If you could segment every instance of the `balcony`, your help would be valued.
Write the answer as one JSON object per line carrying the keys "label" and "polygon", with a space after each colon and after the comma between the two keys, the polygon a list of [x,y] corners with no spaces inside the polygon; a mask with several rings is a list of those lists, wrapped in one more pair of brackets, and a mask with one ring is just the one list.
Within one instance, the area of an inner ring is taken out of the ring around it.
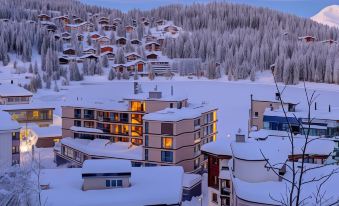
{"label": "balcony", "polygon": [[93,120],[94,120],[94,115],[92,114],[84,114],[84,119]]}

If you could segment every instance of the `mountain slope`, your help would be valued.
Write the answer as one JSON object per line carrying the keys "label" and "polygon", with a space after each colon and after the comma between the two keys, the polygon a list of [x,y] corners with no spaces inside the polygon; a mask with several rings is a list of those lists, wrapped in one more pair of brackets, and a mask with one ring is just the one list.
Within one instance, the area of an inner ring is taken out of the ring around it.
{"label": "mountain slope", "polygon": [[319,23],[333,27],[335,27],[339,28],[339,5],[334,5],[326,7],[319,12],[319,13],[312,17],[310,18],[313,20]]}

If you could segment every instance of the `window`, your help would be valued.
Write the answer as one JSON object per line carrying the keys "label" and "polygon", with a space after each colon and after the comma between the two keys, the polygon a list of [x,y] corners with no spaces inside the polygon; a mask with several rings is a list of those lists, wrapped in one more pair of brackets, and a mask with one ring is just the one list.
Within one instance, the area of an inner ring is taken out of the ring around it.
{"label": "window", "polygon": [[128,113],[120,113],[120,122],[128,122],[129,121],[129,117]]}
{"label": "window", "polygon": [[20,140],[20,136],[19,132],[12,132],[12,139],[15,140]]}
{"label": "window", "polygon": [[145,149],[145,160],[148,161],[148,149]]}
{"label": "window", "polygon": [[74,120],[74,126],[81,127],[81,121],[79,120]]}
{"label": "window", "polygon": [[194,126],[195,128],[200,126],[200,119],[195,119],[194,122]]}
{"label": "window", "polygon": [[19,146],[13,146],[12,149],[12,154],[19,154],[20,153],[19,148]]}
{"label": "window", "polygon": [[256,111],[254,114],[255,117],[258,117],[259,115],[258,111],[257,113]]}
{"label": "window", "polygon": [[74,117],[78,119],[82,118],[81,117],[81,109],[74,109]]}
{"label": "window", "polygon": [[111,183],[110,185],[111,181],[110,180],[106,180],[106,187],[111,187]]}
{"label": "window", "polygon": [[173,108],[173,103],[170,103],[170,108]]}
{"label": "window", "polygon": [[94,111],[92,110],[84,110],[84,118],[87,119],[94,119]]}
{"label": "window", "polygon": [[145,122],[145,133],[148,133],[149,129],[149,122]]}
{"label": "window", "polygon": [[173,148],[173,138],[171,137],[162,137],[162,148],[170,149]]}
{"label": "window", "polygon": [[123,186],[122,182],[123,184],[122,180],[106,180],[105,183],[107,188],[117,187],[121,187]]}
{"label": "window", "polygon": [[161,161],[166,162],[173,162],[173,152],[171,151],[161,151]]}
{"label": "window", "polygon": [[149,145],[149,136],[147,135],[145,135],[145,146],[148,147]]}
{"label": "window", "polygon": [[218,195],[216,193],[212,193],[212,201],[216,203],[218,203]]}
{"label": "window", "polygon": [[178,102],[177,107],[177,109],[181,109],[182,107],[182,102]]}
{"label": "window", "polygon": [[171,123],[161,123],[161,133],[164,134],[173,135],[173,124]]}

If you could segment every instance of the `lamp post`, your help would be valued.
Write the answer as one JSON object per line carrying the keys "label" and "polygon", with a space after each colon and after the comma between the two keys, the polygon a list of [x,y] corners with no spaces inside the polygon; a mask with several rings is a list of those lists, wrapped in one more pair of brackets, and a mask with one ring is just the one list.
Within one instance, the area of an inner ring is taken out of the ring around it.
{"label": "lamp post", "polygon": [[198,198],[199,201],[201,206],[203,205],[203,195],[200,195]]}

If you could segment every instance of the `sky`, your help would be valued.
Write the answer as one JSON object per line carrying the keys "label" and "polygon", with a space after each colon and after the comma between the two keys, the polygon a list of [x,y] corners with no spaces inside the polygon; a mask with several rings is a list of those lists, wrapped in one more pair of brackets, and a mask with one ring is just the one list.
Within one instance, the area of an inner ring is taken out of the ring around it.
{"label": "sky", "polygon": [[[339,5],[339,0],[218,0],[220,1],[224,1],[243,4],[248,4],[256,6],[264,7],[268,7],[277,10],[304,17],[311,17],[317,13],[323,8],[327,6],[336,4]],[[135,8],[145,10],[151,9],[160,6],[175,3],[187,4],[191,4],[195,2],[201,3],[205,3],[210,2],[216,0],[79,0],[85,3],[95,5],[119,9],[126,12],[127,11]]]}

